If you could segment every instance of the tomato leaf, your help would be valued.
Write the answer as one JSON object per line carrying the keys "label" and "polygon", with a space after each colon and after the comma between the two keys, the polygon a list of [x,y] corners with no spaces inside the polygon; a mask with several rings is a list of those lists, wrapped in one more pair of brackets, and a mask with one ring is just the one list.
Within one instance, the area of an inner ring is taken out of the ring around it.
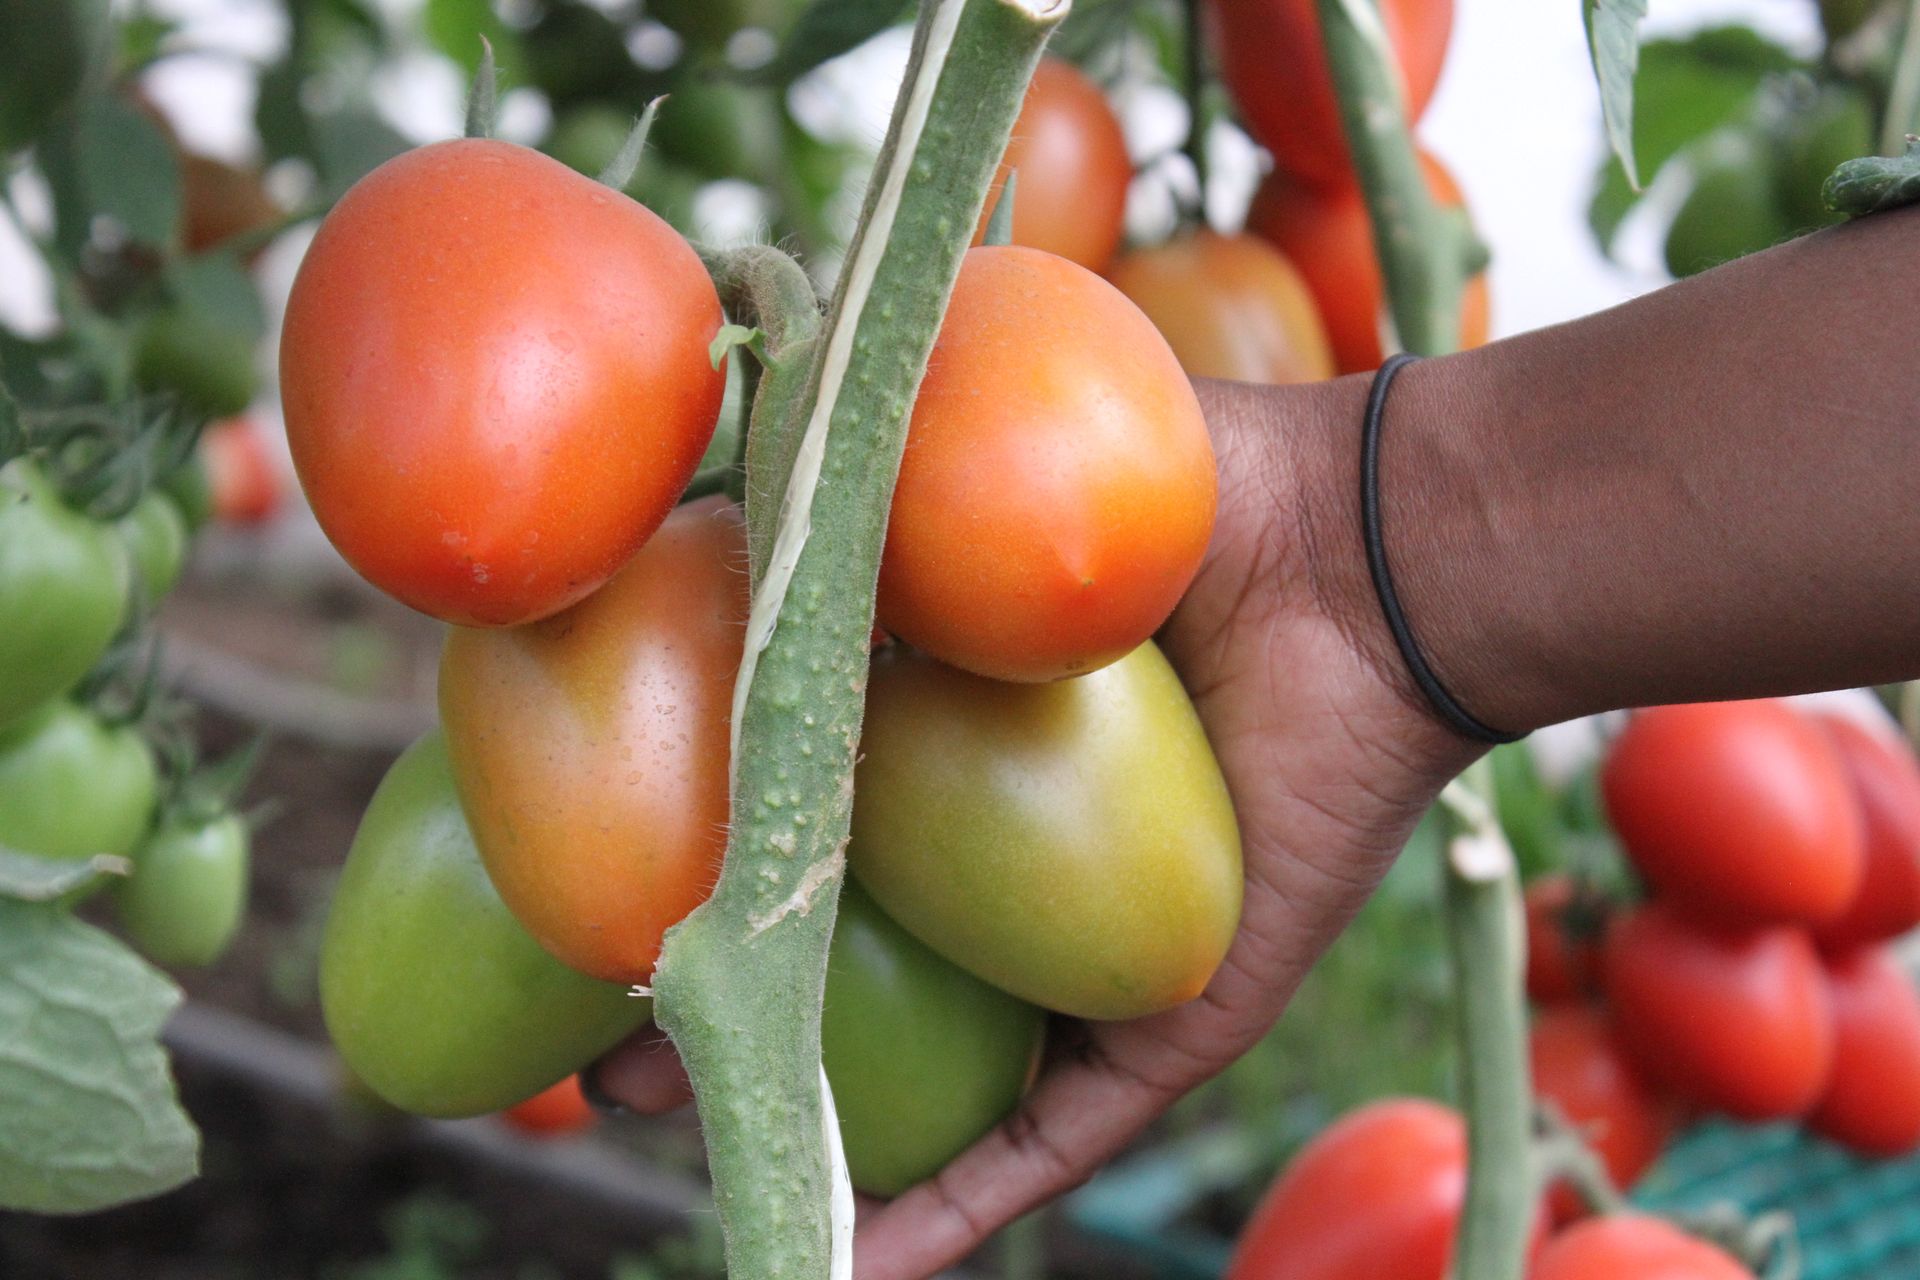
{"label": "tomato leaf", "polygon": [[115,93],[88,95],[48,133],[39,150],[39,159],[55,198],[55,243],[71,260],[92,238],[96,219],[103,216],[117,223],[129,240],[162,248],[173,241],[181,213],[181,179],[178,164],[160,127]]}
{"label": "tomato leaf", "polygon": [[210,325],[256,340],[265,332],[265,314],[257,291],[239,258],[230,251],[219,251],[175,260],[167,265],[164,278],[168,292],[181,307],[198,314]]}
{"label": "tomato leaf", "polygon": [[1639,26],[1647,13],[1647,0],[1585,0],[1584,10],[1591,57],[1599,87],[1606,133],[1612,152],[1616,156],[1630,186],[1639,190],[1633,139],[1634,83],[1639,56]]}
{"label": "tomato leaf", "polygon": [[754,353],[764,367],[768,362],[764,342],[765,334],[761,329],[748,327],[728,322],[721,327],[709,346],[709,356],[712,367],[718,369],[727,354],[736,347],[745,347]]}
{"label": "tomato leaf", "polygon": [[743,77],[750,83],[785,85],[823,63],[847,52],[900,21],[908,5],[902,0],[813,0],[795,22],[784,44],[769,63]]}
{"label": "tomato leaf", "polygon": [[9,1028],[0,1052],[0,1207],[51,1214],[87,1212],[160,1194],[194,1177],[198,1167],[199,1136],[178,1101],[158,1032],[181,998],[177,986],[115,939],[57,906],[0,901],[0,1025]]}
{"label": "tomato leaf", "polygon": [[90,859],[52,859],[19,852],[0,844],[0,897],[29,903],[51,902],[86,886],[107,875],[125,876],[132,870],[128,859],[104,854]]}
{"label": "tomato leaf", "polygon": [[58,113],[71,101],[90,77],[103,70],[112,52],[113,24],[109,21],[108,0],[71,0],[53,5],[42,0],[0,0],[0,81],[7,89],[0,97],[0,155],[24,146],[38,138]]}
{"label": "tomato leaf", "polygon": [[1822,191],[1824,203],[1831,210],[1857,216],[1920,202],[1920,140],[1909,139],[1907,152],[1899,158],[1871,157],[1855,159],[1842,164],[1827,178]]}

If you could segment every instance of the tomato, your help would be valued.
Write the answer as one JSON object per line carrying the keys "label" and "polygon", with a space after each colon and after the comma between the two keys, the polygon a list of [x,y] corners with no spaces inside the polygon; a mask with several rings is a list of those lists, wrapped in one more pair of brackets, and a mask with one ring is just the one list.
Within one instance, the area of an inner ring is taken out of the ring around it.
{"label": "tomato", "polygon": [[988,247],[969,251],[914,408],[879,576],[878,620],[888,632],[958,667],[1004,680],[1047,680],[1091,671],[1132,651],[1164,622],[1196,572],[1210,536],[1216,501],[1215,459],[1192,385],[1149,319],[1107,282],[1061,258],[1023,247]]}
{"label": "tomato", "polygon": [[1238,923],[1242,890],[1240,844],[1230,797],[1196,715],[1170,666],[1151,643],[1089,677],[1047,685],[1007,685],[954,670],[913,652],[890,648],[874,658],[848,858],[855,875],[889,915],[946,958],[1031,1003],[1084,1018],[1132,1018],[1197,996],[1220,963]]}
{"label": "tomato", "polygon": [[1834,1021],[1835,1049],[1831,1080],[1807,1122],[1813,1130],[1869,1155],[1889,1157],[1908,1153],[1920,1145],[1920,999],[1911,976],[1885,948],[1861,948],[1828,963]]}
{"label": "tomato", "polygon": [[1665,263],[1673,276],[1685,277],[1771,246],[1789,237],[1794,229],[1778,198],[1775,147],[1769,139],[1742,125],[1722,128],[1689,148],[1684,159],[1694,182],[1668,229],[1664,250]]}
{"label": "tomato", "polygon": [[105,652],[122,622],[128,598],[131,565],[124,545],[110,530],[64,504],[38,465],[23,458],[0,465],[0,619],[0,726],[70,689]]}
{"label": "tomato", "polygon": [[651,1005],[615,986],[580,975],[548,955],[520,926],[492,887],[462,816],[443,737],[435,730],[404,753],[383,780],[364,815],[343,869],[326,921],[319,966],[320,1003],[329,1033],[348,1069],[389,1103],[418,1114],[451,1117],[491,1113],[530,1097],[599,1056],[647,1019]]}
{"label": "tomato", "polygon": [[731,700],[747,612],[744,530],[737,510],[711,498],[679,509],[614,579],[588,599],[543,622],[508,630],[455,629],[448,637],[440,671],[440,706],[460,793],[482,856],[501,895],[533,936],[572,968],[611,981],[644,983],[650,978],[663,933],[707,897],[718,873],[727,827]]}
{"label": "tomato", "polygon": [[1576,884],[1571,876],[1556,873],[1543,876],[1527,885],[1525,893],[1526,927],[1526,956],[1525,983],[1528,996],[1542,1005],[1575,1000],[1591,992],[1598,982],[1598,936],[1584,935],[1580,928],[1588,922],[1578,917],[1586,904],[1577,902]]}
{"label": "tomato", "polygon": [[152,750],[133,728],[108,726],[88,710],[60,698],[0,731],[0,845],[49,858],[80,859],[99,854],[131,856],[151,821],[158,794],[158,773]]}
{"label": "tomato", "polygon": [[1852,900],[1864,874],[1863,824],[1848,778],[1834,747],[1813,723],[1782,701],[1764,700],[1658,707],[1635,713],[1602,764],[1601,784],[1607,814],[1631,862],[1656,890],[1696,913],[1739,923],[1818,923],[1835,919]]}
{"label": "tomato", "polygon": [[1037,66],[986,202],[974,243],[978,244],[1010,172],[1017,172],[1011,243],[1054,253],[1094,272],[1104,271],[1121,243],[1127,193],[1133,171],[1121,125],[1100,87],[1070,63],[1046,56]]}
{"label": "tomato", "polygon": [[658,527],[693,474],[717,422],[724,382],[706,352],[722,321],[718,296],[692,248],[653,212],[536,152],[504,142],[467,138],[420,147],[383,164],[349,190],[321,225],[290,293],[281,345],[282,393],[294,463],[320,524],[347,560],[374,584],[421,611],[457,624],[505,626],[551,616],[604,583]]}
{"label": "tomato", "polygon": [[533,1096],[503,1110],[500,1114],[509,1126],[527,1135],[538,1137],[557,1137],[581,1133],[593,1127],[598,1117],[585,1097],[577,1073],[568,1076]]}
{"label": "tomato", "polygon": [[222,523],[245,526],[266,523],[280,510],[283,494],[282,475],[268,448],[258,421],[250,417],[235,417],[210,425],[203,435],[200,448],[210,487],[213,513]]}
{"label": "tomato", "polygon": [[198,532],[213,517],[213,497],[208,469],[201,449],[197,448],[177,467],[159,480],[159,488],[173,503],[183,516],[189,535]]}
{"label": "tomato", "polygon": [[1920,766],[1907,744],[1872,732],[1843,717],[1823,715],[1813,717],[1837,752],[1862,818],[1864,838],[1864,871],[1857,890],[1840,916],[1816,930],[1815,938],[1824,948],[1839,949],[1889,939],[1920,925]]}
{"label": "tomato", "polygon": [[[1352,187],[1354,177],[1315,0],[1214,0],[1211,9],[1222,76],[1254,138],[1271,152],[1280,171],[1321,187]],[[1387,0],[1377,7],[1400,69],[1410,123],[1419,119],[1437,87],[1452,28],[1454,0]]]}
{"label": "tomato", "polygon": [[1816,953],[1803,930],[1783,926],[1753,927],[1706,923],[1687,918],[1668,902],[1653,902],[1615,919],[1602,948],[1604,989],[1621,1042],[1648,1077],[1688,1101],[1752,1121],[1803,1115],[1823,1091],[1833,1062],[1833,1034],[1827,982]]}
{"label": "tomato", "polygon": [[823,1061],[832,1087],[852,1184],[867,1194],[892,1197],[930,1176],[1012,1111],[1036,1070],[1044,1036],[1045,1014],[948,963],[886,916],[851,879],[843,887],[830,954],[822,1022]]}
{"label": "tomato", "polygon": [[1331,378],[1335,372],[1325,329],[1306,284],[1291,262],[1258,238],[1245,235],[1223,236],[1205,230],[1123,256],[1109,272],[1109,279],[1156,324],[1189,375],[1271,384],[1287,384]]}
{"label": "tomato", "polygon": [[248,891],[249,836],[243,819],[227,812],[207,821],[166,820],[143,842],[136,855],[133,876],[116,883],[115,901],[122,925],[135,945],[153,961],[167,966],[210,965],[226,951],[242,920]]}
{"label": "tomato", "polygon": [[141,497],[132,510],[116,524],[115,529],[126,548],[135,571],[135,588],[143,605],[150,607],[173,588],[184,566],[189,535],[186,518],[176,503],[162,491],[152,490]]}
{"label": "tomato", "polygon": [[[1552,1103],[1599,1157],[1616,1187],[1627,1189],[1650,1167],[1674,1132],[1677,1118],[1674,1108],[1659,1096],[1619,1050],[1603,1013],[1585,1006],[1564,1006],[1539,1012],[1530,1030],[1529,1051],[1535,1091],[1540,1099]],[[1556,1186],[1550,1195],[1554,1218],[1564,1222],[1580,1215],[1581,1201],[1569,1186]]]}
{"label": "tomato", "polygon": [[[195,154],[182,152],[177,155],[182,183],[182,231],[184,246],[189,255],[207,252],[235,238],[272,227],[284,217],[283,211],[268,193],[258,172]],[[247,256],[256,259],[263,245],[254,247]]]}
{"label": "tomato", "polygon": [[203,312],[183,307],[167,307],[152,314],[137,329],[134,340],[134,377],[145,390],[173,393],[190,410],[216,418],[238,413],[248,406],[260,383],[254,364],[254,340],[248,332],[211,321]]}
{"label": "tomato", "polygon": [[[1377,368],[1386,355],[1380,338],[1385,314],[1384,284],[1365,202],[1357,189],[1321,190],[1277,172],[1263,182],[1248,213],[1248,230],[1276,246],[1299,270],[1316,300],[1340,373],[1365,372]],[[1483,345],[1489,334],[1489,300],[1484,273],[1468,281],[1462,297],[1459,343],[1462,349]],[[1431,194],[1443,208],[1461,207],[1464,201],[1457,185],[1438,161],[1423,152],[1419,157]]]}
{"label": "tomato", "polygon": [[1574,1226],[1549,1241],[1538,1258],[1529,1280],[1753,1280],[1753,1274],[1722,1250],[1659,1219],[1636,1214],[1591,1218]]}

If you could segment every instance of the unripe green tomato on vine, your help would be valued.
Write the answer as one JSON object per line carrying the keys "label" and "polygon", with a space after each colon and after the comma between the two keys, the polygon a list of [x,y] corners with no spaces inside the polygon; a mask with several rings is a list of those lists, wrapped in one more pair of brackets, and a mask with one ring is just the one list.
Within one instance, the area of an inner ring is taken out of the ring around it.
{"label": "unripe green tomato on vine", "polygon": [[199,966],[213,963],[226,951],[239,927],[247,901],[250,839],[243,818],[226,812],[210,820],[172,819],[163,822],[140,844],[133,875],[115,884],[115,903],[122,926],[139,950],[157,963],[169,966]]}
{"label": "unripe green tomato on vine", "polygon": [[1792,227],[1779,199],[1774,160],[1766,141],[1747,126],[1728,126],[1691,147],[1686,158],[1694,183],[1668,230],[1664,253],[1669,272],[1682,278],[1774,245],[1791,235]]}
{"label": "unripe green tomato on vine", "polygon": [[187,308],[169,308],[151,315],[140,327],[135,338],[134,375],[144,390],[175,393],[188,408],[211,417],[227,417],[245,410],[258,388],[259,379],[254,367],[254,344],[250,334],[212,321]]}
{"label": "unripe green tomato on vine", "polygon": [[0,731],[0,844],[18,851],[51,858],[82,859],[98,854],[132,855],[151,821],[159,791],[158,769],[151,749],[134,728],[108,725],[87,709],[58,698]]}
{"label": "unripe green tomato on vine", "polygon": [[165,492],[153,490],[142,496],[131,511],[114,525],[116,532],[126,547],[135,570],[135,586],[143,606],[150,607],[169,592],[177,581],[184,565],[189,535],[187,520],[180,508]]}

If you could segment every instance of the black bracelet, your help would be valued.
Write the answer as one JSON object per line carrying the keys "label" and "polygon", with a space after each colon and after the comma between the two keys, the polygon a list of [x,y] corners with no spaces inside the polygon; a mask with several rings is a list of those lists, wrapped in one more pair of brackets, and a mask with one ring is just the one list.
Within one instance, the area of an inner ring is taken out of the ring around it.
{"label": "black bracelet", "polygon": [[1392,582],[1384,544],[1379,491],[1379,442],[1388,392],[1397,373],[1419,357],[1408,354],[1397,354],[1382,363],[1372,384],[1364,418],[1361,463],[1361,508],[1364,540],[1370,572],[1386,621],[1409,671],[1442,720],[1463,736],[1496,745],[1518,741],[1524,735],[1495,730],[1471,714],[1449,693],[1428,664],[1416,642]]}

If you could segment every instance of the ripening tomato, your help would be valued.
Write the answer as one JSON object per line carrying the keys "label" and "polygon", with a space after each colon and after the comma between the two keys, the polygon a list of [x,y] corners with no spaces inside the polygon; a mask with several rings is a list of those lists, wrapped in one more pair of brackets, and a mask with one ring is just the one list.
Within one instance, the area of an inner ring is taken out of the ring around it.
{"label": "ripening tomato", "polygon": [[1013,1110],[1037,1068],[1046,1022],[1042,1011],[974,977],[936,954],[887,917],[856,882],[844,882],[829,958],[821,1026],[823,1062],[832,1089],[852,1185],[867,1194],[892,1197],[932,1175]]}
{"label": "ripening tomato", "polygon": [[1154,322],[1189,375],[1270,384],[1288,384],[1331,378],[1334,372],[1331,350],[1311,293],[1295,266],[1265,242],[1248,235],[1223,236],[1204,229],[1156,247],[1129,252],[1113,265],[1108,278]]}
{"label": "ripening tomato", "polygon": [[559,615],[515,629],[454,629],[448,636],[440,672],[440,708],[462,801],[493,883],[528,931],[569,966],[608,981],[647,983],[664,933],[702,901],[713,887],[724,848],[728,809],[730,708],[747,610],[744,531],[738,511],[717,498],[683,506],[604,588]]}
{"label": "ripening tomato", "polygon": [[234,417],[209,425],[200,441],[200,456],[205,466],[212,515],[224,524],[248,526],[266,523],[279,511],[284,490],[281,469],[271,455],[259,422],[251,417]]}
{"label": "ripening tomato", "polygon": [[160,786],[153,751],[133,727],[107,725],[92,712],[65,699],[57,699],[0,730],[0,846],[48,858],[83,859],[98,854],[131,856],[151,822]]}
{"label": "ripening tomato", "polygon": [[1017,172],[1011,243],[1055,253],[1095,272],[1104,271],[1120,245],[1127,194],[1133,171],[1121,125],[1100,87],[1070,63],[1046,56],[1037,65],[1000,166],[988,194],[974,242],[978,245],[1001,193],[1008,171]]}
{"label": "ripening tomato", "polygon": [[1216,501],[1215,457],[1192,385],[1150,320],[1106,281],[1059,257],[1023,247],[987,247],[968,252],[915,406],[893,503],[879,580],[878,621],[888,632],[948,663],[997,679],[1037,681],[1090,672],[1131,652],[1164,622],[1196,572],[1210,537]]}
{"label": "ripening tomato", "polygon": [[1538,1003],[1549,1004],[1576,1000],[1592,992],[1598,984],[1599,933],[1583,934],[1580,927],[1588,922],[1578,917],[1586,905],[1578,900],[1576,881],[1569,875],[1556,873],[1542,876],[1527,885],[1524,896],[1526,919],[1526,952],[1525,985],[1528,996]]}
{"label": "ripening tomato", "polygon": [[[1385,357],[1381,336],[1386,317],[1384,284],[1365,202],[1357,189],[1320,190],[1276,171],[1262,183],[1248,212],[1247,230],[1275,245],[1300,271],[1316,300],[1340,373],[1366,372],[1377,368]],[[1489,296],[1484,273],[1469,280],[1462,295],[1459,344],[1463,350],[1486,343],[1489,332]],[[1431,193],[1442,208],[1460,208],[1464,202],[1458,185],[1436,159],[1422,151],[1419,158]]]}
{"label": "ripening tomato", "polygon": [[1920,767],[1911,748],[1890,734],[1876,734],[1841,716],[1819,715],[1812,717],[1834,746],[1861,814],[1864,838],[1864,869],[1858,888],[1840,917],[1817,928],[1815,938],[1823,947],[1836,950],[1889,939],[1920,925]]}
{"label": "ripening tomato", "polygon": [[[1676,1129],[1676,1109],[1655,1092],[1617,1046],[1604,1014],[1591,1007],[1571,1005],[1545,1010],[1536,1015],[1529,1034],[1529,1054],[1536,1096],[1554,1105],[1600,1159],[1615,1186],[1627,1190],[1654,1161]],[[1570,1186],[1554,1186],[1549,1199],[1555,1220],[1564,1222],[1580,1215],[1581,1201]]]}
{"label": "ripening tomato", "polygon": [[1694,912],[1738,923],[1819,923],[1835,919],[1850,903],[1864,876],[1862,819],[1847,774],[1833,745],[1814,723],[1782,701],[1759,701],[1661,706],[1636,713],[1609,751],[1600,776],[1607,813],[1629,859],[1656,890]]}
{"label": "ripening tomato", "polygon": [[[204,156],[184,152],[177,154],[182,184],[182,237],[188,254],[200,254],[240,236],[259,232],[278,223],[285,214],[264,187],[260,173]],[[257,258],[263,244],[251,247],[247,258]]]}
{"label": "ripening tomato", "polygon": [[1687,1234],[1661,1219],[1635,1214],[1591,1218],[1554,1237],[1541,1252],[1529,1280],[1754,1280],[1752,1273],[1719,1248]]}
{"label": "ripening tomato", "polygon": [[141,845],[135,856],[133,875],[115,884],[115,903],[121,924],[140,951],[158,964],[172,966],[199,966],[214,963],[227,949],[240,925],[247,900],[250,838],[244,819],[229,812],[202,821],[184,816],[164,818]]}
{"label": "ripening tomato", "polygon": [[455,1118],[494,1112],[536,1094],[606,1051],[648,1018],[651,1003],[576,972],[549,956],[520,926],[492,887],[462,815],[442,735],[436,730],[421,739],[390,768],[361,820],[329,910],[318,964],[321,1007],[330,1036],[350,1072],[389,1103],[417,1114]]}
{"label": "ripening tomato", "polygon": [[1828,963],[1835,1035],[1834,1063],[1830,1081],[1807,1123],[1815,1131],[1869,1155],[1889,1157],[1906,1153],[1920,1146],[1920,999],[1911,976],[1885,948],[1860,948]]}
{"label": "ripening tomato", "polygon": [[570,1075],[537,1094],[503,1110],[500,1115],[508,1125],[524,1134],[542,1138],[566,1136],[581,1133],[593,1127],[597,1120],[596,1114],[586,1099],[577,1073]]}
{"label": "ripening tomato", "polygon": [[949,960],[1016,996],[1050,1009],[1088,1018],[1131,1018],[1198,996],[1218,966],[1237,927],[1243,889],[1239,836],[1226,786],[1192,705],[1167,662],[1150,642],[1119,662],[1080,679],[1043,685],[1008,684],[976,677],[896,647],[876,655],[872,671],[848,856],[854,873],[888,915]]}
{"label": "ripening tomato", "polygon": [[378,167],[335,204],[312,243],[289,297],[281,345],[282,394],[295,465],[320,524],[347,560],[368,579],[411,606],[455,624],[505,626],[550,616],[606,582],[658,526],[687,484],[715,428],[725,380],[706,352],[722,321],[717,293],[692,248],[652,211],[530,149],[487,139],[462,139],[417,148]]}
{"label": "ripening tomato", "polygon": [[[1316,0],[1214,0],[1210,9],[1223,78],[1254,138],[1272,153],[1279,170],[1319,187],[1353,187],[1352,163],[1324,45]],[[1386,0],[1377,7],[1402,75],[1410,124],[1420,118],[1437,86],[1451,34],[1454,0]]]}
{"label": "ripening tomato", "polygon": [[1812,1107],[1826,1085],[1833,1061],[1833,1031],[1827,981],[1816,952],[1803,930],[1785,926],[1733,926],[1690,919],[1668,902],[1656,900],[1615,919],[1603,945],[1603,985],[1620,1041],[1648,1077],[1688,1101],[1750,1121],[1799,1116]]}

